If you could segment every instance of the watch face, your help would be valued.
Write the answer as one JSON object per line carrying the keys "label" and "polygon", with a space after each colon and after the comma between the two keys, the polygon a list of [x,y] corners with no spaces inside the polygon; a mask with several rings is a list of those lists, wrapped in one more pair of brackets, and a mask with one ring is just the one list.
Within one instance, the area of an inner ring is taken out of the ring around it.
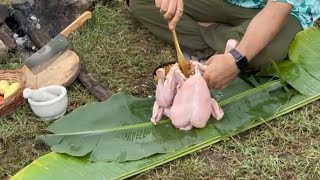
{"label": "watch face", "polygon": [[246,65],[247,65],[244,59],[242,58],[243,59],[239,59],[237,62],[238,65],[240,70],[243,71],[244,69],[245,67],[246,69]]}

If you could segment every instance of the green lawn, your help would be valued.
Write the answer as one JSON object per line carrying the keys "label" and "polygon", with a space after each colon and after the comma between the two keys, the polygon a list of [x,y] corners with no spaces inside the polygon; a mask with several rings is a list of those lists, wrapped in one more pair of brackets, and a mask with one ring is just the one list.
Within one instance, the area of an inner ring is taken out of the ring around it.
{"label": "green lawn", "polygon": [[[139,175],[130,179],[258,179],[320,179],[320,102],[315,102],[273,121],[233,137],[226,141],[215,144],[203,150],[184,157]],[[93,19],[82,29],[75,34],[73,40],[73,46],[81,61],[93,75],[104,83],[109,83],[114,93],[121,91],[138,96],[154,95],[155,85],[152,79],[152,70],[161,62],[171,61],[175,55],[174,48],[161,42],[130,16],[122,1],[107,7],[98,6]],[[38,122],[27,104],[9,116],[1,118],[0,123],[0,179],[8,178],[38,157],[48,152],[47,148],[33,140],[37,135],[42,134],[48,123]],[[75,82],[68,90],[70,101],[68,112],[82,105],[95,101],[90,94],[79,82]],[[18,68],[22,61],[16,56],[11,55],[10,57],[2,58],[0,68]]]}

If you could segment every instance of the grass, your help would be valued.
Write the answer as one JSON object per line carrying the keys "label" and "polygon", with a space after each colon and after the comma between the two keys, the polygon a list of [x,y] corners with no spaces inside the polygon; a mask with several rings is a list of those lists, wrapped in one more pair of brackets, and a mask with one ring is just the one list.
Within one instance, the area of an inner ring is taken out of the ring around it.
{"label": "grass", "polygon": [[[315,102],[268,123],[231,138],[227,141],[221,142],[202,150],[143,173],[129,179],[239,179],[320,179],[320,102]],[[153,95],[155,86],[152,80],[152,70],[161,62],[171,61],[175,54],[173,47],[162,42],[151,34],[128,13],[122,1],[105,7],[98,6],[93,19],[83,28],[75,33],[73,39],[74,50],[79,56],[82,62],[93,75],[103,83],[109,83],[113,92],[122,91],[132,95],[141,96]],[[33,160],[49,151],[46,147],[34,141],[35,137],[43,132],[49,123],[40,122],[32,113],[27,103],[11,115],[0,119],[0,179],[8,179]],[[77,81],[68,89],[70,100],[68,108],[69,112],[84,104],[95,101],[88,91]],[[0,69],[13,69],[18,68],[22,61],[17,55],[10,55],[0,61]]]}
{"label": "grass", "polygon": [[11,0],[0,0],[0,3],[5,4],[10,4]]}

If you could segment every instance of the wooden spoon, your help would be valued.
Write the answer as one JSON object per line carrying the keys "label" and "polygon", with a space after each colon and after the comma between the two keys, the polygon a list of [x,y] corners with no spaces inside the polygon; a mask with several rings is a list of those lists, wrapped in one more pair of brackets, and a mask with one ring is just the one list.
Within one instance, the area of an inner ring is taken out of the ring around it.
{"label": "wooden spoon", "polygon": [[177,37],[175,30],[171,30],[175,46],[177,54],[178,62],[180,68],[182,72],[185,76],[187,78],[189,77],[190,73],[190,62],[184,59],[184,57],[179,45]]}

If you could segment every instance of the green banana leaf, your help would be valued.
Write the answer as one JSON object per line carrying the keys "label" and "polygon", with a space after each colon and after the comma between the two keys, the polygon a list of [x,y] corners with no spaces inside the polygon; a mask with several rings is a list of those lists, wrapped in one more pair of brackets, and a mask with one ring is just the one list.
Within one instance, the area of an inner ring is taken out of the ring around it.
{"label": "green banana leaf", "polygon": [[[169,121],[162,121],[155,126],[150,121],[154,99],[152,98],[139,98],[121,93],[113,95],[110,99],[102,103],[96,103],[88,105],[82,107],[53,124],[47,129],[55,134],[44,135],[38,138],[50,146],[52,151],[60,153],[66,153],[75,156],[84,156],[90,153],[89,158],[92,161],[116,161],[121,162],[129,160],[135,160],[150,156],[155,153],[165,153],[180,149],[184,147],[199,143],[200,139],[196,131],[179,131],[172,127]],[[210,134],[213,136],[216,134]]]}
{"label": "green banana leaf", "polygon": [[300,93],[307,96],[310,96],[319,94],[320,90],[320,81],[315,78],[311,75],[303,68],[299,65],[296,64],[291,61],[285,60],[287,61],[281,61],[276,64],[274,68],[274,66],[262,73],[260,74],[266,74],[275,75],[282,78],[282,80],[289,84],[290,85],[296,90]]}
{"label": "green banana leaf", "polygon": [[320,67],[319,55],[320,49],[320,30],[315,27],[311,27],[311,28],[305,30],[297,34],[297,36],[293,41],[290,46],[289,53],[289,59],[296,64],[300,65],[303,68],[312,76],[316,79],[320,81],[320,75],[319,71]]}
{"label": "green banana leaf", "polygon": [[[206,128],[200,129],[194,129],[187,133],[193,133],[187,135],[173,128],[168,119],[163,119],[159,125],[159,132],[146,131],[145,129],[156,128],[153,130],[158,131],[158,124],[155,128],[149,121],[151,111],[151,107],[147,108],[142,108],[147,104],[153,101],[151,98],[136,98],[121,93],[113,96],[113,98],[120,99],[119,105],[104,111],[118,111],[119,107],[125,106],[127,111],[120,111],[124,114],[131,113],[132,117],[125,119],[118,118],[121,122],[113,122],[108,126],[103,126],[97,122],[100,126],[97,132],[89,135],[94,136],[107,136],[106,139],[113,138],[114,133],[122,133],[130,129],[126,135],[130,135],[129,144],[141,144],[145,145],[153,142],[143,141],[135,141],[138,139],[132,137],[145,138],[139,134],[148,135],[154,135],[149,138],[158,138],[166,142],[161,142],[156,146],[162,148],[167,147],[169,151],[162,151],[157,149],[139,148],[142,150],[132,149],[128,150],[125,154],[117,155],[113,149],[109,155],[98,156],[99,152],[94,151],[99,143],[91,143],[84,145],[82,142],[90,141],[90,136],[82,136],[89,132],[94,130],[95,125],[88,125],[88,122],[81,120],[82,116],[73,114],[84,112],[88,113],[89,106],[98,107],[95,111],[95,116],[99,117],[98,113],[106,115],[100,107],[102,105],[108,104],[111,100],[101,104],[93,104],[82,107],[79,112],[75,111],[67,117],[73,116],[79,118],[74,120],[61,119],[48,128],[56,134],[42,136],[39,138],[49,145],[64,153],[57,153],[53,152],[41,157],[33,162],[15,175],[12,179],[123,179],[134,175],[173,160],[234,135],[247,130],[303,106],[320,98],[319,82],[317,78],[318,73],[313,74],[299,61],[290,59],[290,60],[277,64],[281,77],[297,91],[297,93],[289,93],[283,89],[280,80],[275,80],[262,84],[255,88],[246,82],[239,80],[233,84],[241,83],[241,91],[237,91],[231,86],[223,91],[213,93],[227,114],[222,120],[218,121],[210,120]],[[310,61],[304,64],[311,64],[319,59],[317,48],[303,42],[309,39],[314,39],[318,42],[319,36],[313,37],[319,30],[312,28],[298,34],[294,42],[299,45],[291,46],[292,48],[300,46],[308,46],[308,51],[302,51],[290,58],[299,57],[308,57],[303,61]],[[169,142],[175,142],[181,138],[191,138],[194,143],[185,144],[181,143],[175,144],[171,147]],[[166,137],[169,132],[176,132],[179,139],[169,135],[167,140],[165,137],[157,137],[157,133],[163,133]],[[128,136],[118,136],[117,140],[126,141]],[[64,154],[66,153],[80,153],[80,157]],[[77,123],[83,126],[87,126],[84,132]],[[276,76],[277,74],[272,69],[268,72]],[[128,105],[131,101],[136,103],[133,107]],[[69,129],[64,125],[69,124],[74,126]],[[108,162],[92,162],[100,159]],[[138,160],[129,160],[133,157],[140,159]],[[161,131],[164,131],[161,126],[165,126],[165,133]],[[112,116],[116,119],[119,114]],[[105,149],[107,155],[109,149]],[[146,154],[145,149],[150,150]],[[104,141],[102,143],[113,143]],[[314,87],[309,91],[310,86]],[[312,80],[307,80],[312,76]],[[66,143],[61,143],[66,139]],[[112,103],[111,106],[116,105]]]}
{"label": "green banana leaf", "polygon": [[[88,155],[89,161],[113,161],[122,162],[132,160],[137,160],[155,154],[172,152],[199,143],[206,137],[213,137],[219,135],[209,129],[215,126],[208,126],[208,130],[204,135],[202,131],[180,131],[173,127],[168,119],[164,119],[155,126],[150,122],[154,98],[139,98],[122,93],[118,93],[103,103],[96,103],[84,106],[57,121],[47,129],[54,134],[43,135],[38,138],[50,146],[52,151],[59,153],[65,153],[74,156],[84,156]],[[247,93],[234,98],[226,104],[222,103],[226,116],[219,121],[213,119],[209,120],[222,132],[233,130],[246,124],[260,117],[267,117],[271,116],[277,112],[282,104],[278,98],[272,98],[269,93],[269,89],[274,87],[281,88],[278,82],[274,83],[274,86],[265,85],[257,88],[248,96]],[[235,84],[239,85],[240,80]],[[240,83],[246,85],[246,82]]]}
{"label": "green banana leaf", "polygon": [[261,75],[267,75],[276,76],[280,78],[302,94],[304,95],[311,96],[318,94],[320,91],[320,75],[319,71],[320,67],[320,45],[320,30],[315,27],[312,27],[298,33],[293,41],[290,45],[289,54],[289,60],[279,62],[264,72],[258,73]]}

